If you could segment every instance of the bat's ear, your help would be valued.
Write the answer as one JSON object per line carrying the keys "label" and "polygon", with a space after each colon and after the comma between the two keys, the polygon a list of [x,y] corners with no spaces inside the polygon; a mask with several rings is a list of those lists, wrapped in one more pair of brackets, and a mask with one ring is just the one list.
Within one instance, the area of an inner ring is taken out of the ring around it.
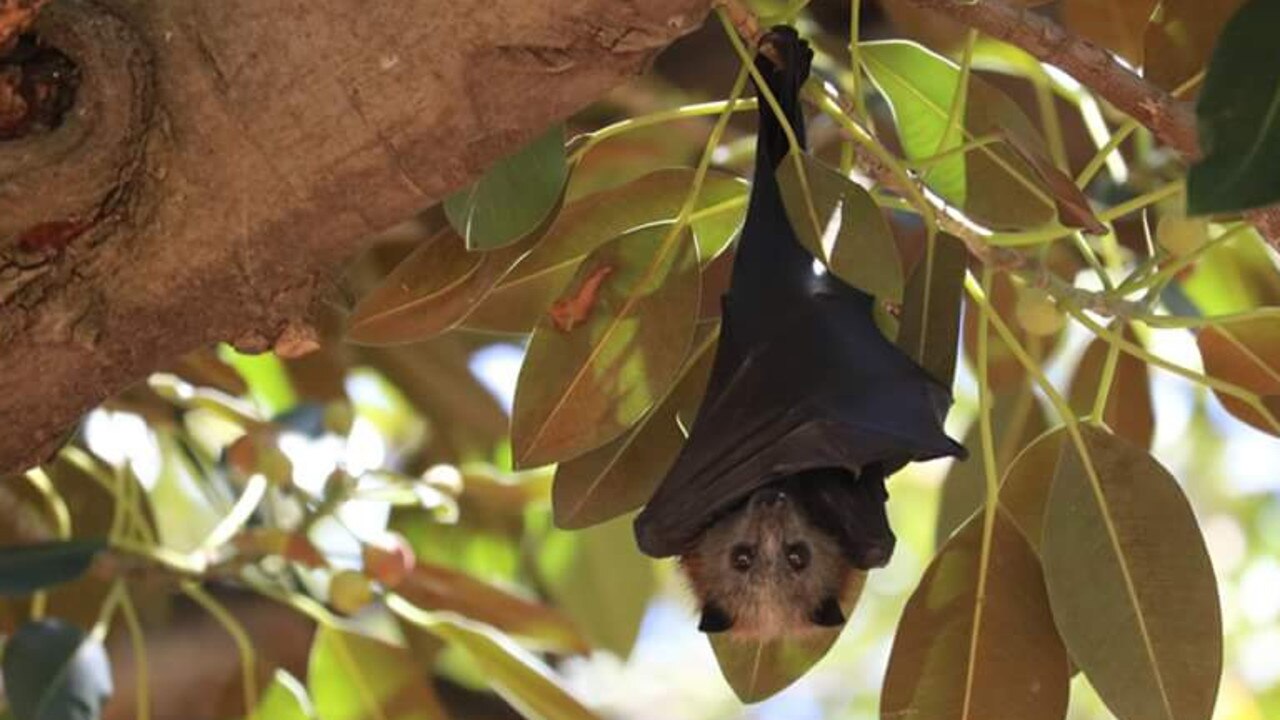
{"label": "bat's ear", "polygon": [[713,602],[709,601],[703,605],[700,621],[698,627],[698,631],[711,634],[724,632],[729,630],[733,627],[734,621],[723,608]]}
{"label": "bat's ear", "polygon": [[837,599],[833,596],[827,596],[810,614],[810,621],[815,625],[820,627],[829,628],[841,626],[847,621]]}

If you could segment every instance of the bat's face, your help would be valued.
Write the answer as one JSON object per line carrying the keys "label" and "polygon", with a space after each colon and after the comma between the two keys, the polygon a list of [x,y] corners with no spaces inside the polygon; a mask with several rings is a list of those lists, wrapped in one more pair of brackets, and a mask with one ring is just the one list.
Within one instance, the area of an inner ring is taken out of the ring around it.
{"label": "bat's face", "polygon": [[820,528],[788,489],[784,481],[757,490],[738,508],[714,523],[703,533],[692,550],[681,557],[681,563],[703,607],[699,629],[707,633],[728,632],[737,637],[762,639],[797,635],[844,624],[845,619],[838,602],[854,570],[836,538]]}

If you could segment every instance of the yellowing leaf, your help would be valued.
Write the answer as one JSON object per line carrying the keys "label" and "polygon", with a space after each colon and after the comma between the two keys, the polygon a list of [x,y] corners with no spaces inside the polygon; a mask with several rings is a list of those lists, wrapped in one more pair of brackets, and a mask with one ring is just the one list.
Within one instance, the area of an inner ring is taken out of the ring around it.
{"label": "yellowing leaf", "polygon": [[436,697],[427,670],[418,665],[407,650],[355,633],[323,625],[317,629],[310,656],[307,684],[312,693],[316,716],[321,720],[443,720],[447,715]]}
{"label": "yellowing leaf", "polygon": [[272,681],[264,693],[253,715],[245,720],[314,720],[311,704],[305,688],[283,669],[277,669]]}
{"label": "yellowing leaf", "polygon": [[1072,658],[1113,713],[1127,720],[1210,720],[1222,668],[1222,628],[1216,581],[1202,537],[1188,502],[1174,478],[1143,449],[1097,427],[1081,425],[1088,462],[1081,458],[1074,443],[1065,441],[1047,506],[1043,534],[1042,556],[1050,603],[1058,627]]}
{"label": "yellowing leaf", "polygon": [[528,467],[573,458],[617,438],[654,406],[672,384],[692,341],[698,310],[700,288],[696,246],[688,230],[672,235],[672,226],[657,226],[634,231],[605,244],[586,258],[569,288],[569,298],[575,297],[582,284],[608,267],[608,275],[597,289],[591,314],[569,330],[562,329],[551,316],[544,316],[533,333],[517,386],[512,423],[512,442],[517,466]]}
{"label": "yellowing leaf", "polygon": [[[843,627],[819,630],[804,636],[767,640],[737,639],[725,633],[708,636],[723,675],[739,699],[745,703],[759,702],[783,690],[801,677],[824,656],[837,639]],[[860,597],[866,581],[866,572],[859,572],[852,579],[840,603],[846,618],[850,617]]]}
{"label": "yellowing leaf", "polygon": [[1280,311],[1257,312],[1232,318],[1223,318],[1201,329],[1196,338],[1207,374],[1236,385],[1260,396],[1263,406],[1269,410],[1269,417],[1242,399],[1214,390],[1217,397],[1234,416],[1265,432],[1279,436],[1280,404]]}
{"label": "yellowing leaf", "polygon": [[919,717],[934,720],[1048,720],[1065,717],[1069,680],[1067,657],[1050,612],[1037,557],[1021,534],[1002,513],[997,513],[988,548],[984,549],[983,514],[977,513],[949,539],[931,563],[906,606],[896,634],[881,697],[881,718]]}
{"label": "yellowing leaf", "polygon": [[1207,249],[1179,280],[1182,289],[1202,314],[1211,316],[1247,312],[1262,306],[1280,306],[1280,271],[1256,231],[1248,230],[1224,242]]}

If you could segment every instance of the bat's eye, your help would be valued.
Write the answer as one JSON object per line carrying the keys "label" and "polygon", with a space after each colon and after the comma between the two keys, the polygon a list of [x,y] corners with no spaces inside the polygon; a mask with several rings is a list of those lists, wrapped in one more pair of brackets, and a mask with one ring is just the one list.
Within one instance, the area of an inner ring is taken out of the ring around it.
{"label": "bat's eye", "polygon": [[794,570],[799,571],[803,570],[808,567],[811,557],[810,549],[805,543],[796,543],[787,546],[787,559],[788,563]]}
{"label": "bat's eye", "polygon": [[736,570],[740,572],[746,572],[751,568],[754,558],[755,553],[752,547],[740,544],[734,547],[731,551],[730,558],[731,566]]}

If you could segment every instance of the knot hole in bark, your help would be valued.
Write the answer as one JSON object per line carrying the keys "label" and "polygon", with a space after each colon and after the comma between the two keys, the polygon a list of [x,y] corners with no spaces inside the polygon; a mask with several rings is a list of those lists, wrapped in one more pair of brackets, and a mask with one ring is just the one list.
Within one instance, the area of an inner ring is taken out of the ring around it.
{"label": "knot hole in bark", "polygon": [[59,0],[43,8],[31,30],[0,47],[0,166],[0,268],[5,264],[6,251],[33,238],[57,237],[64,243],[129,206],[144,158],[144,146],[153,113],[151,49],[126,20],[91,0]]}

